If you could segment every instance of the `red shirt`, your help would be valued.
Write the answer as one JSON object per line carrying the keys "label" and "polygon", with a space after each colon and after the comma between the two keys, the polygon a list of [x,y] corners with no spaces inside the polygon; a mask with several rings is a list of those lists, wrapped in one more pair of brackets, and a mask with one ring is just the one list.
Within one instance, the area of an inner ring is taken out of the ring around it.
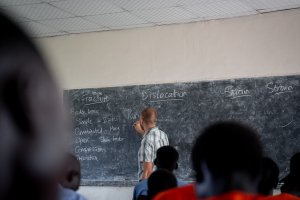
{"label": "red shirt", "polygon": [[181,200],[185,199],[192,200],[197,200],[195,189],[193,184],[189,184],[191,185],[182,186],[184,187],[179,187],[165,191],[160,193],[156,196],[155,196],[154,200]]}
{"label": "red shirt", "polygon": [[262,200],[300,200],[300,198],[296,196],[286,193],[283,193],[278,195],[272,196],[268,196],[263,198]]}
{"label": "red shirt", "polygon": [[[185,186],[169,190],[168,190],[158,194],[154,199],[155,200],[196,200],[198,199],[196,195],[195,188],[193,184]],[[204,198],[202,199],[205,200],[262,200],[263,196],[259,195],[251,194],[244,193],[239,191],[233,191],[228,193],[210,197]],[[288,199],[291,200],[295,200],[293,199]]]}

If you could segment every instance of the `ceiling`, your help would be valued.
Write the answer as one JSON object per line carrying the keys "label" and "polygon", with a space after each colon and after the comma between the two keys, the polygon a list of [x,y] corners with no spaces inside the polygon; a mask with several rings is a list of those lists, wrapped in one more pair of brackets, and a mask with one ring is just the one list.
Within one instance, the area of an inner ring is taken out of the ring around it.
{"label": "ceiling", "polygon": [[185,23],[215,19],[229,18],[289,9],[300,8],[300,0],[0,0],[0,9],[5,12],[13,13],[16,20],[31,33],[33,37],[45,37],[70,34],[100,31],[104,31],[163,25],[168,24]]}

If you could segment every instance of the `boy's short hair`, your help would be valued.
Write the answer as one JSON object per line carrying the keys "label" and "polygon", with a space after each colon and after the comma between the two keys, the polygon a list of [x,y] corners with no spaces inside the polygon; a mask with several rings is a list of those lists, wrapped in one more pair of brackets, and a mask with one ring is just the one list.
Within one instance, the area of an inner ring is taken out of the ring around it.
{"label": "boy's short hair", "polygon": [[168,170],[171,171],[172,171],[177,168],[177,162],[179,158],[179,155],[177,150],[173,147],[169,145],[165,146],[160,147],[158,150],[157,150],[155,163],[159,168],[163,168]]}
{"label": "boy's short hair", "polygon": [[262,145],[256,133],[252,128],[236,122],[218,122],[204,129],[204,130],[197,139],[192,150],[192,161],[194,169],[196,172],[196,177],[198,182],[202,182],[203,178],[201,167],[201,163],[205,162],[213,177],[217,178],[225,176],[229,176],[235,172],[240,172],[249,176],[249,177],[254,179],[258,177],[260,170],[262,155]]}
{"label": "boy's short hair", "polygon": [[165,190],[177,187],[177,181],[174,175],[170,171],[163,169],[159,169],[157,170],[151,174],[148,180],[148,199],[152,199],[156,194]]}

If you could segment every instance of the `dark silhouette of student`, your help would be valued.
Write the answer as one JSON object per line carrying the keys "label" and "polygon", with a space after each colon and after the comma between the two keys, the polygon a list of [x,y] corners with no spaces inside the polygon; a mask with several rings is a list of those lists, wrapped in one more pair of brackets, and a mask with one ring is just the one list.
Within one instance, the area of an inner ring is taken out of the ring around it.
{"label": "dark silhouette of student", "polygon": [[[156,158],[154,161],[155,166],[159,169],[163,169],[167,170],[172,173],[172,172],[178,168],[178,163],[179,155],[177,150],[173,147],[168,145],[169,146],[164,146],[159,148],[156,153]],[[140,195],[147,196],[148,194],[148,187],[147,182],[148,184],[148,179],[145,179],[140,182],[135,186],[133,194],[133,200],[137,200]],[[187,185],[184,181],[177,179],[177,185],[180,186]]]}
{"label": "dark silhouette of student", "polygon": [[279,168],[275,162],[270,158],[266,157],[264,157],[262,161],[262,168],[261,175],[261,179],[258,186],[258,193],[265,195],[271,195],[273,194],[273,190],[277,187],[279,179]]}
{"label": "dark silhouette of student", "polygon": [[192,150],[192,159],[193,167],[196,173],[196,183],[178,188],[169,190],[159,194],[153,199],[158,200],[168,200],[197,199],[222,200],[253,200],[258,199],[262,196],[256,194],[259,180],[262,156],[262,145],[255,131],[250,127],[234,122],[220,122],[207,127],[196,140]]}
{"label": "dark silhouette of student", "polygon": [[295,195],[299,197],[300,197],[300,152],[295,154],[294,154],[290,160],[290,173],[281,181],[284,183],[281,188],[281,192],[283,193],[287,193]]}
{"label": "dark silhouette of student", "polygon": [[158,169],[150,175],[148,182],[148,200],[152,200],[154,196],[158,194],[160,192],[173,188],[177,187],[177,180],[173,173],[172,173],[168,170],[162,169]]}
{"label": "dark silhouette of student", "polygon": [[260,183],[259,182],[258,192],[267,196],[262,199],[263,200],[299,200],[299,198],[298,197],[287,193],[283,193],[273,196],[272,193],[273,189],[275,189],[278,183],[279,169],[277,165],[274,161],[269,158],[265,158],[263,159],[262,172],[262,177]]}
{"label": "dark silhouette of student", "polygon": [[77,159],[73,154],[68,153],[66,156],[64,165],[63,165],[61,178],[59,182],[61,187],[60,194],[60,199],[63,200],[86,200],[82,196],[75,192],[79,189],[80,184],[81,172],[80,162]]}
{"label": "dark silhouette of student", "polygon": [[61,152],[65,152],[68,147],[67,142],[70,133],[66,125],[65,115],[58,90],[50,73],[45,63],[37,49],[27,35],[10,19],[5,15],[0,12],[0,22],[1,26],[0,37],[0,199],[11,200],[19,199],[42,200],[54,200],[58,198],[57,179],[59,172],[59,168],[63,160]]}

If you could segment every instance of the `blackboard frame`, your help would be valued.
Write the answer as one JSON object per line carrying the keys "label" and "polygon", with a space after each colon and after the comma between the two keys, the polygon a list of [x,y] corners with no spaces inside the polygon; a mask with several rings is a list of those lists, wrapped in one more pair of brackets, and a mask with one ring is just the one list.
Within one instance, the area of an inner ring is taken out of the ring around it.
{"label": "blackboard frame", "polygon": [[[296,146],[292,139],[296,141],[300,140],[296,132],[300,131],[300,106],[299,102],[300,98],[300,75],[295,75],[291,76],[280,76],[266,77],[244,78],[193,82],[155,84],[100,88],[93,88],[69,90],[64,91],[65,98],[71,97],[73,103],[71,108],[77,110],[81,105],[75,109],[74,104],[74,93],[87,91],[99,93],[97,101],[101,101],[104,105],[111,94],[117,101],[110,108],[106,106],[106,113],[120,111],[112,107],[121,107],[130,109],[132,113],[128,114],[129,119],[122,121],[123,126],[127,139],[131,138],[129,142],[135,142],[131,144],[136,154],[132,153],[133,157],[137,157],[137,151],[139,144],[139,138],[135,135],[131,126],[132,122],[136,120],[141,109],[148,106],[156,107],[163,117],[159,121],[159,127],[169,135],[170,143],[181,151],[187,151],[179,157],[183,160],[179,163],[179,167],[184,168],[184,163],[190,163],[187,153],[192,144],[193,140],[203,128],[215,121],[224,120],[235,120],[237,119],[254,127],[259,132],[272,132],[279,139],[272,139],[272,135],[267,135],[261,134],[262,140],[266,143],[267,155],[273,158],[275,161],[284,162],[284,164],[279,163],[281,171],[281,178],[288,173],[288,161],[291,154],[300,151],[300,148],[292,149]],[[115,186],[131,186],[137,184],[137,177],[125,178],[122,180],[115,180],[112,176],[111,180],[106,180],[87,178],[82,178],[82,185]],[[178,172],[178,176],[184,180],[191,181],[194,176],[189,164],[188,168]],[[280,154],[279,149],[273,149],[273,145],[280,146],[281,143],[287,143],[289,141],[293,143],[290,147],[286,144],[284,156]],[[282,126],[284,133],[291,138],[286,138],[277,132],[280,127],[271,127],[286,120]],[[185,134],[184,141],[178,141],[182,139],[180,135],[183,131]],[[184,125],[173,127],[176,121]],[[136,158],[132,158],[133,165],[137,165]],[[272,125],[266,129],[267,123],[272,123]],[[83,103],[88,103],[89,99],[85,99]],[[277,114],[281,116],[277,120],[276,116]],[[187,170],[186,174],[180,177],[183,173]],[[291,114],[293,119],[289,121]],[[95,100],[91,98],[91,103]],[[75,123],[75,128],[79,125]],[[173,133],[177,137],[172,137]],[[107,98],[104,93],[108,94]],[[121,117],[126,114],[122,113]]]}

